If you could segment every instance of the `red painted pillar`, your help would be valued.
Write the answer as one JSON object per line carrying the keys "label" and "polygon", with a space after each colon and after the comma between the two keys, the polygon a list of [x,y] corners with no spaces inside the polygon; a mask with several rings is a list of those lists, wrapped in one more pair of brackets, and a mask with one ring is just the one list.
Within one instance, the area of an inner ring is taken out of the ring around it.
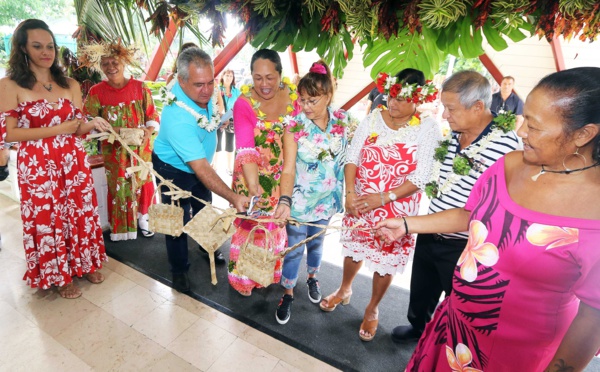
{"label": "red painted pillar", "polygon": [[555,35],[550,43],[554,59],[556,70],[558,72],[566,69],[562,48],[560,41],[556,35]]}
{"label": "red painted pillar", "polygon": [[151,81],[155,81],[159,74],[163,64],[166,56],[173,41],[176,35],[178,30],[176,25],[171,19],[169,25],[160,43],[156,48],[146,68],[144,73],[141,78],[142,80]]}
{"label": "red painted pillar", "polygon": [[376,86],[375,82],[372,82],[368,85],[358,93],[341,107],[344,110],[348,110],[369,93],[372,89],[376,87]]}
{"label": "red painted pillar", "polygon": [[215,57],[214,62],[215,71],[214,72],[215,76],[222,72],[229,63],[239,52],[247,43],[246,31],[243,30],[235,36],[223,49],[219,54]]}
{"label": "red painted pillar", "polygon": [[501,84],[503,77],[503,75],[496,65],[493,62],[487,54],[482,54],[484,55],[479,56],[479,58],[482,63],[498,84]]}
{"label": "red painted pillar", "polygon": [[299,74],[299,70],[298,65],[296,53],[292,51],[292,47],[291,44],[288,48],[288,50],[289,56],[293,71],[294,74]]}

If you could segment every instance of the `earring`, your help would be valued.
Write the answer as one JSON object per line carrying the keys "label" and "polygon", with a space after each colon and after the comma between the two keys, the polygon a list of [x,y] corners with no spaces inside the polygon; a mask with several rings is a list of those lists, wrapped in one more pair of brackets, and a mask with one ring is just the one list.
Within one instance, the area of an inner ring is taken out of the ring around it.
{"label": "earring", "polygon": [[573,154],[566,155],[563,159],[563,161],[562,163],[565,170],[566,171],[572,171],[566,165],[566,159],[573,156],[583,159],[584,165],[580,168],[585,168],[587,164],[587,161],[584,155],[578,153],[579,148],[579,146]]}
{"label": "earring", "polygon": [[283,81],[280,81],[279,87],[281,88],[279,89],[283,89],[284,88],[284,84]]}
{"label": "earring", "polygon": [[26,66],[29,67],[28,63],[28,59],[27,54],[24,54],[25,58]]}

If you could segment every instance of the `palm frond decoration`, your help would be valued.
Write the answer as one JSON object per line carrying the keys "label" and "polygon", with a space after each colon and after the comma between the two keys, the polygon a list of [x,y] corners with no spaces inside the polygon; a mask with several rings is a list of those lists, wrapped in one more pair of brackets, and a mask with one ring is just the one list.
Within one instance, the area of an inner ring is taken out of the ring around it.
{"label": "palm frond decoration", "polygon": [[460,18],[466,15],[467,6],[472,4],[468,1],[460,0],[423,0],[418,5],[419,9],[418,13],[422,24],[433,29],[437,29],[446,27]]}
{"label": "palm frond decoration", "polygon": [[361,36],[373,37],[377,29],[379,2],[374,3],[370,0],[338,0],[340,8],[346,15],[346,25],[352,29],[358,37],[363,37]]}

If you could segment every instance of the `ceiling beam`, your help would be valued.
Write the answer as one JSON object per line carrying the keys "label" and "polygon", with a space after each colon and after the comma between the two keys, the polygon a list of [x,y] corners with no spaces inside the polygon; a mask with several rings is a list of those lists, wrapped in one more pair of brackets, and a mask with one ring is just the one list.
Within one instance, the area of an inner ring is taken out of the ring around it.
{"label": "ceiling beam", "polygon": [[343,105],[341,107],[342,109],[347,111],[368,94],[372,89],[376,87],[376,86],[375,82],[374,82],[369,83],[369,84],[353,97],[349,100]]}
{"label": "ceiling beam", "polygon": [[146,67],[141,79],[147,81],[155,81],[157,78],[164,63],[166,56],[177,33],[178,29],[174,21],[171,19],[168,27],[165,32],[161,41],[154,50],[153,54]]}
{"label": "ceiling beam", "polygon": [[241,50],[245,46],[247,42],[247,34],[245,30],[242,30],[227,44],[219,54],[215,57],[214,62],[215,71],[214,72],[215,76],[219,75],[231,61]]}

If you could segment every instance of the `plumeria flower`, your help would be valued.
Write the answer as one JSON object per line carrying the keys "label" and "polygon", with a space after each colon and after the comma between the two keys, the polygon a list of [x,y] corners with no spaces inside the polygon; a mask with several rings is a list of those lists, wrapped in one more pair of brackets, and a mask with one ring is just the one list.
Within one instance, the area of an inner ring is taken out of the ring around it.
{"label": "plumeria flower", "polygon": [[484,372],[480,370],[469,366],[468,366],[472,361],[472,354],[468,347],[462,343],[458,343],[456,347],[456,355],[450,346],[446,345],[446,354],[449,365],[453,372]]}
{"label": "plumeria flower", "polygon": [[532,244],[538,246],[547,246],[546,249],[547,250],[579,242],[578,241],[578,234],[579,230],[575,228],[562,227],[545,225],[541,224],[533,223],[527,230],[526,236],[528,241]]}
{"label": "plumeria flower", "polygon": [[460,273],[461,277],[468,282],[473,282],[477,277],[478,270],[477,267],[477,262],[489,267],[495,265],[499,258],[499,253],[497,247],[493,244],[485,241],[488,235],[488,230],[482,222],[474,219],[470,224],[469,231],[469,238],[466,246],[458,261],[457,265],[461,266]]}

